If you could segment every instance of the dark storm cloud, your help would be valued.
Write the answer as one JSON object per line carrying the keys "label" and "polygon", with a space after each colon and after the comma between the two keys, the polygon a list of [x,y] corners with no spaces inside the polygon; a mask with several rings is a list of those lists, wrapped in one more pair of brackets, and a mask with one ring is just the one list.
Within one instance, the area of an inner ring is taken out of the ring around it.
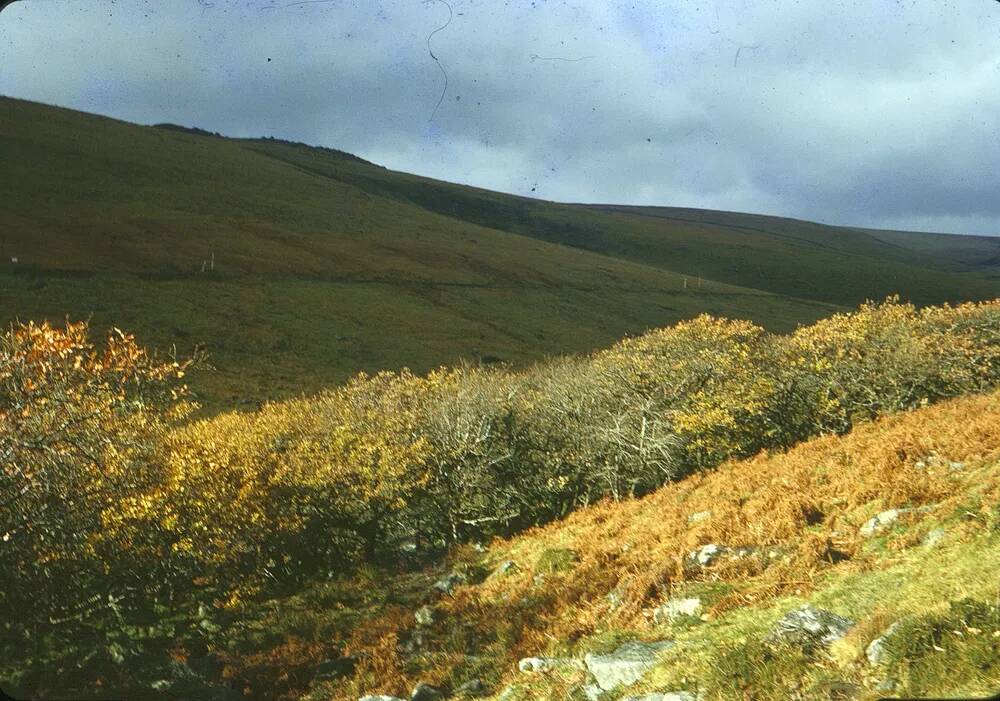
{"label": "dark storm cloud", "polygon": [[172,121],[237,135],[267,134],[340,148],[398,169],[549,199],[676,205],[774,213],[839,223],[1000,234],[1000,3],[989,0],[888,2],[689,0],[615,2],[435,0],[295,2],[25,0],[0,14],[0,92],[143,122]]}

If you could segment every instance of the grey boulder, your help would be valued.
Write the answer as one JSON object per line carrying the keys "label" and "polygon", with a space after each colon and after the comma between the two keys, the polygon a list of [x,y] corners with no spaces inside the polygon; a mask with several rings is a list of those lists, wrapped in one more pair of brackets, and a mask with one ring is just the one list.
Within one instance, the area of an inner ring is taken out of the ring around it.
{"label": "grey boulder", "polygon": [[813,649],[819,647],[828,647],[836,641],[844,637],[855,622],[828,611],[806,605],[790,612],[779,620],[770,634],[764,640],[770,644],[783,643],[793,645],[805,649]]}
{"label": "grey boulder", "polygon": [[859,530],[860,534],[865,537],[871,537],[884,530],[898,520],[903,511],[896,509],[889,509],[878,514],[863,524]]}
{"label": "grey boulder", "polygon": [[522,658],[518,663],[518,668],[521,673],[541,673],[551,671],[557,664],[556,660],[550,658],[534,657]]}
{"label": "grey boulder", "polygon": [[422,682],[417,684],[411,693],[410,697],[411,701],[439,701],[445,697],[444,691]]}
{"label": "grey boulder", "polygon": [[435,620],[435,612],[433,608],[425,605],[416,611],[414,615],[416,624],[424,627],[432,625]]}
{"label": "grey boulder", "polygon": [[585,666],[601,689],[610,691],[636,683],[656,664],[659,654],[673,646],[673,641],[665,641],[646,643],[632,641],[624,644],[611,653],[601,655],[589,654],[584,657]]}
{"label": "grey boulder", "polygon": [[476,678],[468,681],[459,686],[456,690],[456,694],[475,697],[487,695],[488,691],[481,679]]}
{"label": "grey boulder", "polygon": [[879,666],[885,662],[886,654],[886,646],[892,636],[899,628],[901,622],[897,621],[890,626],[877,638],[870,643],[865,650],[866,658],[872,666]]}
{"label": "grey boulder", "polygon": [[662,623],[675,621],[683,616],[694,617],[699,616],[702,608],[702,604],[700,598],[680,598],[669,600],[662,604],[653,611],[653,619],[654,623]]}
{"label": "grey boulder", "polygon": [[756,555],[760,552],[758,548],[749,546],[732,547],[711,543],[702,546],[688,554],[688,564],[695,567],[709,567],[721,560],[735,561]]}
{"label": "grey boulder", "polygon": [[451,572],[440,579],[433,584],[433,589],[444,594],[451,594],[456,586],[467,583],[468,579],[465,575],[459,572]]}

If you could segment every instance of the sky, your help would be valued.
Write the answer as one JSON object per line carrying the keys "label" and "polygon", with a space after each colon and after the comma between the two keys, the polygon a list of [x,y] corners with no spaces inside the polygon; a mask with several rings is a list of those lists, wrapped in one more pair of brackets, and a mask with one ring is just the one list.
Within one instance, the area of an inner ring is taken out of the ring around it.
{"label": "sky", "polygon": [[274,136],[348,151],[390,168],[548,200],[679,206],[766,213],[845,225],[1000,235],[1000,2],[990,0],[402,0],[19,0],[0,13],[0,93],[143,123],[171,122],[236,136]]}

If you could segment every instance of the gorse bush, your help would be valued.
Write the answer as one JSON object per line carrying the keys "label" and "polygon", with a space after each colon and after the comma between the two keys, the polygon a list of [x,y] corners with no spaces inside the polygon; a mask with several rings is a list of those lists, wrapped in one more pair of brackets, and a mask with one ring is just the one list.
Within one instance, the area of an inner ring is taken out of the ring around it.
{"label": "gorse bush", "polygon": [[[856,422],[1000,384],[1000,302],[918,309],[892,300],[830,318],[786,336],[771,336],[751,323],[703,317],[624,341],[587,357],[560,359],[521,372],[475,367],[444,369],[420,378],[408,372],[361,375],[342,387],[308,399],[269,404],[258,411],[183,422],[186,404],[177,385],[184,365],[153,360],[124,335],[114,334],[103,351],[92,348],[84,325],[15,327],[0,342],[0,496],[4,503],[0,554],[9,581],[0,598],[7,610],[32,602],[36,612],[54,620],[75,614],[88,600],[115,601],[129,590],[139,599],[161,597],[163,588],[202,586],[229,605],[270,586],[347,572],[362,562],[511,532],[548,521],[595,500],[643,494],[684,475],[766,450],[783,449],[812,435],[847,432]],[[37,606],[39,591],[52,606]]]}
{"label": "gorse bush", "polygon": [[153,508],[163,529],[173,530],[176,554],[223,577],[238,572],[243,585],[341,570],[365,559],[394,555],[400,547],[435,549],[452,542],[508,533],[556,518],[594,500],[643,494],[686,474],[771,449],[783,449],[816,434],[847,432],[855,423],[951,396],[989,389],[1000,381],[1000,303],[918,309],[892,300],[831,318],[787,336],[771,336],[751,323],[702,317],[625,341],[588,357],[557,360],[520,372],[468,366],[418,377],[407,372],[360,376],[344,387],[313,398],[270,405],[256,413],[227,415],[194,423],[170,436],[168,485]]}
{"label": "gorse bush", "polygon": [[927,402],[988,388],[997,382],[1000,353],[997,332],[1000,327],[1000,305],[990,304],[927,308],[919,311],[907,304],[864,305],[858,313],[837,315],[799,330],[782,342],[781,367],[774,369],[790,391],[783,426],[792,442],[816,432],[845,432],[858,420],[871,419],[890,412],[911,409]]}
{"label": "gorse bush", "polygon": [[169,486],[148,509],[159,518],[160,526],[175,532],[174,553],[192,566],[220,573],[226,578],[241,577],[249,584],[263,576],[271,580],[314,574],[322,568],[337,568],[374,556],[392,533],[400,513],[429,479],[429,443],[417,430],[418,409],[442,380],[437,374],[421,379],[405,373],[358,377],[342,388],[312,399],[272,404],[253,414],[231,414],[194,423],[171,436],[167,457]]}
{"label": "gorse bush", "polygon": [[169,536],[147,517],[145,507],[157,493],[165,490],[164,475],[165,441],[173,425],[185,416],[190,405],[183,401],[184,387],[179,383],[188,364],[151,357],[127,335],[115,330],[100,349],[91,344],[86,324],[68,324],[63,330],[44,324],[18,325],[0,337],[0,504],[0,565],[7,580],[0,588],[0,607],[6,621],[18,620],[23,632],[82,621],[91,616],[146,606],[170,575],[161,567]]}

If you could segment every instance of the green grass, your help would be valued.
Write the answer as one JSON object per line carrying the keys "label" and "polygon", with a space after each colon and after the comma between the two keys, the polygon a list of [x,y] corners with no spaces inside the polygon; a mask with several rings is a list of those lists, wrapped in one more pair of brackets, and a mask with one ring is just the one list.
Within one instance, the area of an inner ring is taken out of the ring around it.
{"label": "green grass", "polygon": [[[339,382],[357,372],[408,367],[420,371],[463,359],[528,363],[550,355],[581,352],[704,312],[751,319],[773,330],[788,330],[869,298],[896,293],[922,304],[1000,295],[1000,283],[985,271],[963,272],[968,254],[908,249],[860,231],[725,213],[697,213],[671,219],[639,209],[606,210],[525,199],[389,171],[340,152],[268,140],[237,140],[138,125],[0,97],[0,324],[17,319],[91,318],[97,328],[117,325],[136,332],[143,343],[186,350],[203,343],[218,370],[193,377],[194,386],[214,409],[295,395]],[[200,271],[215,255],[215,271]]]}

